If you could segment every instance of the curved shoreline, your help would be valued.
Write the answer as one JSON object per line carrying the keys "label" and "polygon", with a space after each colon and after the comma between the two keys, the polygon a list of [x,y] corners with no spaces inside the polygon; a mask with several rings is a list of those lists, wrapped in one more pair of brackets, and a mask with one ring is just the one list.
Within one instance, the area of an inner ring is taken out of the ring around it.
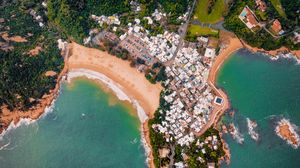
{"label": "curved shoreline", "polygon": [[[141,142],[143,145],[145,150],[146,162],[149,165],[152,159],[151,148],[150,144],[150,140],[147,140],[148,134],[148,117],[143,108],[139,105],[138,101],[124,93],[122,86],[115,82],[106,76],[98,72],[86,69],[72,69],[65,74],[68,83],[69,82],[75,78],[84,77],[85,77],[92,80],[96,82],[99,82],[106,85],[120,101],[127,101],[135,107],[133,108],[137,111],[137,115],[141,123],[140,131],[141,133]],[[59,89],[58,92],[48,107],[47,105],[44,110],[37,118],[29,116],[30,117],[25,118],[21,118],[16,122],[10,122],[9,126],[4,130],[2,132],[0,135],[0,139],[8,132],[11,130],[15,129],[23,125],[28,125],[33,123],[37,121],[44,116],[51,112],[54,106],[55,106],[56,96],[59,96]],[[60,80],[60,84],[65,81],[66,80]]]}
{"label": "curved shoreline", "polygon": [[[68,47],[67,54],[70,49],[71,51],[70,57],[66,54],[70,60],[66,60],[64,68],[57,78],[57,83],[54,89],[52,90],[39,101],[40,103],[26,112],[20,111],[9,112],[4,106],[0,108],[6,112],[1,114],[1,122],[5,124],[0,130],[0,138],[9,130],[18,126],[24,123],[28,123],[33,122],[41,117],[53,103],[59,92],[60,83],[66,73],[70,69],[82,69],[89,70],[101,73],[109,79],[103,79],[106,83],[109,80],[115,82],[117,86],[123,87],[124,94],[119,95],[117,94],[118,98],[130,101],[136,108],[142,123],[142,140],[147,143],[144,143],[146,152],[149,150],[148,156],[149,160],[147,160],[150,167],[154,167],[150,143],[148,123],[148,117],[152,118],[156,109],[158,106],[159,96],[158,92],[162,90],[162,86],[152,85],[147,80],[146,86],[140,88],[136,85],[133,84],[140,81],[134,81],[135,78],[126,79],[129,76],[138,76],[139,80],[142,78],[146,80],[143,74],[139,73],[135,68],[130,67],[128,62],[117,58],[99,50],[85,47],[72,42]],[[213,111],[210,121],[207,125],[208,129],[211,126],[216,126],[220,118],[230,107],[230,103],[228,98],[224,91],[216,87],[216,78],[222,65],[233,53],[242,48],[245,48],[253,52],[260,52],[275,56],[280,52],[290,52],[285,48],[273,51],[266,51],[252,47],[244,43],[232,34],[230,33],[224,33],[229,43],[227,47],[224,47],[214,61],[209,73],[208,82],[212,87],[216,94],[220,96],[224,99],[223,105]],[[149,105],[150,98],[157,100],[157,104]],[[135,92],[133,101],[128,96],[124,99],[124,95],[133,96],[129,94]],[[300,50],[291,52],[300,58]],[[230,156],[230,152],[226,149],[226,156]],[[146,92],[151,94],[144,96]],[[151,92],[154,87],[155,93]],[[123,74],[118,76],[117,72]],[[143,109],[146,114],[141,112]],[[122,70],[125,66],[125,72]],[[154,96],[157,93],[158,98]],[[104,64],[102,59],[105,59]],[[123,75],[127,73],[128,76]]]}
{"label": "curved shoreline", "polygon": [[[98,72],[108,77],[115,83],[122,87],[122,91],[127,95],[132,98],[136,100],[143,109],[149,118],[153,118],[156,110],[159,106],[160,93],[163,87],[159,84],[152,84],[145,78],[144,74],[139,72],[136,68],[130,66],[130,62],[122,60],[105,52],[98,50],[99,49],[88,48],[75,43],[71,43],[68,47],[71,53],[67,60],[69,70],[76,69],[86,69]],[[146,143],[149,148],[145,148],[146,152],[148,152],[147,161],[150,168],[154,167],[151,144],[150,143],[150,138],[148,124],[148,120],[145,120],[144,124],[143,122],[142,135]]]}
{"label": "curved shoreline", "polygon": [[[268,51],[254,47],[252,47],[244,42],[244,41],[236,37],[233,33],[221,31],[220,37],[229,44],[220,51],[220,53],[216,58],[214,61],[209,73],[208,82],[212,87],[216,94],[222,97],[224,101],[223,105],[217,110],[216,115],[213,126],[216,127],[218,122],[224,113],[230,108],[230,104],[229,99],[226,93],[221,89],[217,88],[216,83],[216,78],[218,74],[221,67],[228,58],[235,52],[243,48],[247,49],[251,52],[255,53],[259,52],[260,53],[265,54],[270,57],[275,57],[283,53],[290,53],[294,55],[296,59],[300,59],[300,50],[292,51],[284,47],[281,47],[280,49]],[[225,158],[224,158],[227,162],[228,165],[230,162],[230,151],[229,147],[225,147],[226,142],[222,138],[223,142],[223,149],[225,152]]]}
{"label": "curved shoreline", "polygon": [[114,95],[116,95],[119,100],[122,101],[129,101],[134,107],[137,112],[137,115],[141,123],[141,129],[140,127],[141,137],[141,141],[143,145],[145,150],[145,154],[147,158],[146,162],[148,165],[152,158],[153,160],[151,152],[151,148],[148,144],[147,137],[147,131],[145,125],[147,125],[148,121],[148,117],[144,110],[140,105],[137,100],[136,100],[132,97],[129,96],[124,93],[122,86],[112,80],[103,74],[95,71],[79,68],[81,69],[73,69],[68,72],[67,77],[67,81],[69,82],[74,79],[80,77],[85,77],[92,80],[96,82],[100,82],[101,84],[105,84],[106,87],[113,91]]}
{"label": "curved shoreline", "polygon": [[80,77],[86,77],[89,79],[96,80],[98,83],[98,81],[104,84],[115,93],[119,100],[124,101],[128,101],[134,106],[137,111],[137,114],[139,119],[141,123],[144,123],[148,118],[148,117],[144,110],[140,105],[137,100],[136,100],[132,97],[129,96],[125,93],[124,92],[122,86],[112,80],[105,75],[101,73],[94,71],[86,69],[82,69],[80,68],[78,69],[73,69],[68,72],[67,77],[68,82],[70,82],[72,79]]}
{"label": "curved shoreline", "polygon": [[29,110],[25,111],[16,110],[12,111],[8,110],[5,106],[0,107],[2,112],[0,115],[0,121],[2,125],[2,128],[0,128],[0,138],[10,129],[18,127],[22,123],[34,122],[41,117],[50,110],[47,109],[51,109],[55,101],[55,99],[59,94],[61,82],[62,79],[63,81],[64,76],[67,72],[67,68],[66,64],[59,75],[58,74],[57,82],[54,89],[49,91],[49,94],[44,95],[41,99],[40,99],[38,104],[30,108]]}
{"label": "curved shoreline", "polygon": [[[57,81],[55,88],[52,90],[38,102],[41,102],[27,111],[17,111],[11,112],[3,107],[0,108],[7,111],[1,114],[1,122],[5,124],[0,131],[0,135],[4,135],[8,128],[12,129],[23,123],[33,122],[41,117],[49,106],[50,107],[53,102],[58,95],[61,81],[66,73],[70,70],[79,68],[98,72],[108,77],[112,81],[122,87],[122,91],[126,93],[121,96],[127,95],[136,101],[131,101],[138,111],[144,110],[147,115],[140,116],[144,122],[143,122],[141,130],[143,143],[148,156],[147,157],[147,162],[149,167],[154,167],[151,147],[150,142],[148,123],[148,117],[152,118],[159,105],[159,99],[162,88],[159,84],[154,85],[147,81],[143,74],[137,71],[135,68],[131,67],[129,62],[120,59],[105,52],[95,49],[85,47],[75,43],[69,43],[65,56],[65,64],[64,68],[59,75]],[[136,106],[137,102],[140,106]]]}
{"label": "curved shoreline", "polygon": [[[226,47],[221,50],[220,53],[215,59],[210,70],[208,78],[208,83],[212,88],[216,95],[222,97],[223,99],[223,103],[221,106],[217,106],[217,108],[213,111],[210,119],[210,123],[206,125],[207,130],[210,126],[212,126],[216,127],[218,122],[226,111],[230,108],[230,104],[229,99],[226,93],[221,89],[216,87],[216,78],[219,71],[224,62],[235,52],[244,47],[238,38],[234,35],[230,33],[225,32],[221,32],[221,37],[223,38],[222,40],[226,42]],[[225,160],[229,165],[230,161],[230,151],[226,144],[224,140],[222,138],[223,146],[223,150],[225,151],[225,155],[223,159],[220,160]],[[205,132],[200,132],[203,133]]]}

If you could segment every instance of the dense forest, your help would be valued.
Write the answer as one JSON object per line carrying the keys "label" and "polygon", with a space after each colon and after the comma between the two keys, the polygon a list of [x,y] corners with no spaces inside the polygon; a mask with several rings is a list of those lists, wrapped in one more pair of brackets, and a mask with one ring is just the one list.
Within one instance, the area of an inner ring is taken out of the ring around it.
{"label": "dense forest", "polygon": [[[0,67],[1,71],[0,76],[0,107],[4,104],[8,106],[11,110],[16,109],[26,110],[38,102],[39,99],[51,89],[53,89],[56,83],[57,76],[47,76],[44,74],[48,71],[53,71],[58,74],[61,70],[63,66],[63,59],[57,46],[57,37],[60,35],[52,29],[45,27],[41,27],[33,18],[29,13],[29,9],[34,9],[42,14],[42,7],[36,3],[28,3],[34,1],[17,1],[8,3],[4,2],[3,3],[0,8],[0,17],[5,21],[1,23],[0,30],[1,35],[6,34],[10,37],[19,36],[27,40],[23,42],[10,41],[2,36],[0,36],[0,44],[9,45],[11,49],[5,51],[0,49]],[[33,56],[28,52],[38,46],[42,50],[37,54]]]}
{"label": "dense forest", "polygon": [[239,37],[252,46],[262,48],[266,50],[272,50],[280,48],[281,46],[285,46],[291,49],[300,49],[300,44],[293,44],[293,33],[289,33],[295,29],[300,26],[298,21],[300,5],[300,1],[296,0],[290,0],[288,1],[282,0],[282,5],[287,16],[286,18],[278,14],[273,5],[271,5],[270,1],[266,1],[268,6],[267,13],[268,20],[272,20],[277,19],[281,22],[283,28],[287,34],[279,38],[274,38],[268,33],[263,29],[257,30],[253,32],[249,29],[246,26],[238,17],[241,12],[246,5],[255,10],[255,1],[249,0],[243,1],[234,1],[230,9],[229,14],[225,17],[225,21],[224,25],[226,29],[232,31]]}
{"label": "dense forest", "polygon": [[[134,13],[131,9],[130,2],[129,0],[65,0],[48,0],[47,8],[48,10],[48,17],[51,22],[55,25],[62,31],[66,33],[71,39],[76,41],[82,43],[84,36],[85,38],[88,34],[89,29],[95,27],[95,22],[90,19],[90,16],[93,14],[99,16],[103,15],[110,16],[116,14],[122,17],[122,20],[127,20],[131,18]],[[186,12],[188,5],[188,0],[138,0],[142,7],[142,11],[140,12],[139,17],[148,16],[152,14],[156,8],[162,8],[168,14],[170,22],[176,22],[176,19],[181,15]],[[126,24],[128,22],[122,22]]]}
{"label": "dense forest", "polygon": [[78,42],[82,42],[83,38],[87,36],[90,27],[95,23],[89,19],[90,15],[94,14],[99,16],[103,15],[107,15],[109,16],[115,14],[119,14],[127,12],[130,10],[128,0],[124,1],[125,0],[111,0],[107,1],[103,0],[48,0],[47,2],[48,16],[49,20],[57,26],[60,30],[64,32],[71,37],[71,39]]}

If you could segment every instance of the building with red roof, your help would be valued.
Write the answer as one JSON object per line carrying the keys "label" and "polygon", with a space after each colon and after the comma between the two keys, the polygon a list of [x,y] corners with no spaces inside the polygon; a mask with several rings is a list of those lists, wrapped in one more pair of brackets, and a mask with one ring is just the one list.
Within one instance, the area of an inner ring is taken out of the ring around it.
{"label": "building with red roof", "polygon": [[277,18],[272,24],[271,28],[272,28],[273,31],[277,34],[283,34],[284,32],[282,29],[282,27],[280,22]]}

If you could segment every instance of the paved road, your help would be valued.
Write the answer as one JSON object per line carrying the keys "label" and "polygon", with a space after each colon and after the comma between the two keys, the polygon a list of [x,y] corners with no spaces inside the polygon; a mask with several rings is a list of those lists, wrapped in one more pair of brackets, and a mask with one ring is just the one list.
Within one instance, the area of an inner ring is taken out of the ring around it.
{"label": "paved road", "polygon": [[203,27],[207,27],[220,30],[227,31],[223,26],[224,22],[225,21],[221,21],[214,24],[204,23],[199,21],[199,20],[196,20],[192,21],[193,26],[194,25],[198,25]]}
{"label": "paved road", "polygon": [[187,30],[190,20],[191,16],[193,13],[194,7],[195,9],[195,5],[197,1],[198,0],[194,0],[194,1],[191,8],[190,9],[187,20],[186,21],[180,28],[180,33],[179,31],[180,36],[179,43],[174,53],[172,58],[168,61],[163,64],[167,66],[168,66],[172,64],[174,60],[178,53],[178,52],[182,47],[184,43],[185,38]]}
{"label": "paved road", "polygon": [[169,158],[170,160],[169,164],[169,168],[173,168],[174,163],[175,159],[174,161],[175,151],[175,146],[176,145],[172,144],[170,145],[171,155]]}

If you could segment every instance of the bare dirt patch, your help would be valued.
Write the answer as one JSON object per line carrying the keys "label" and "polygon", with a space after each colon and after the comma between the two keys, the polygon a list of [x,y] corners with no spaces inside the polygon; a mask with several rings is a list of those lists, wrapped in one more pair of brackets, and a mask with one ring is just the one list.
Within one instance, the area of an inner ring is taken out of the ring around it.
{"label": "bare dirt patch", "polygon": [[54,76],[58,74],[54,71],[47,71],[45,74],[45,76],[48,76],[46,77],[50,76],[52,76],[50,77]]}
{"label": "bare dirt patch", "polygon": [[42,48],[39,46],[36,47],[28,52],[29,55],[34,56],[38,55],[41,50],[42,52]]}

